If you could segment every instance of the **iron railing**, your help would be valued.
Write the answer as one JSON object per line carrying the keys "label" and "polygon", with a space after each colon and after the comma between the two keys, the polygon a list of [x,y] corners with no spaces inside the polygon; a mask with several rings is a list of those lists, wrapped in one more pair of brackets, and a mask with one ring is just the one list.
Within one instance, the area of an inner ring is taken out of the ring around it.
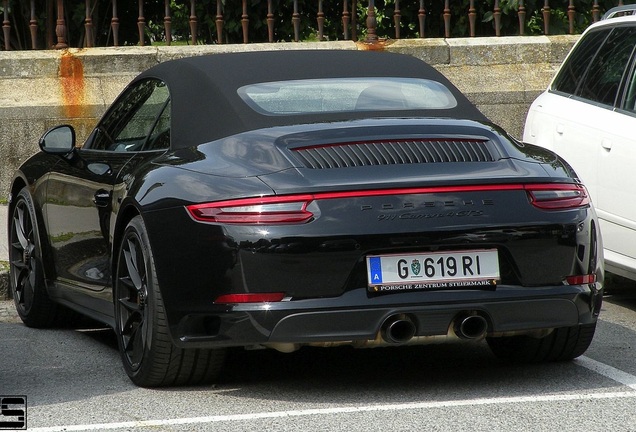
{"label": "iron railing", "polygon": [[[191,44],[211,43],[300,41],[308,33],[304,27],[309,27],[316,40],[334,39],[353,40],[374,43],[383,38],[427,37],[478,36],[524,35],[531,23],[535,34],[550,34],[554,27],[551,22],[555,9],[551,8],[549,0],[517,0],[513,9],[508,1],[504,9],[500,0],[477,1],[473,0],[388,0],[382,1],[344,0],[339,2],[270,0],[258,2],[243,0],[156,0],[149,1],[85,0],[0,0],[3,18],[0,50],[29,49],[134,45],[146,45],[150,26],[161,31],[161,43],[171,45],[176,38]],[[599,0],[593,0],[590,10],[581,11],[575,9],[575,0],[560,0],[566,4],[567,22],[561,32],[573,34],[600,18],[602,10]],[[129,27],[134,21],[137,35],[123,39],[120,28],[125,22]],[[187,29],[180,28],[180,34],[176,34],[173,24],[177,11],[182,22],[187,19]],[[259,37],[253,37],[252,27],[260,28]],[[72,39],[70,35],[71,29],[82,36]],[[207,36],[203,42],[199,36],[204,28]],[[230,30],[239,36],[234,38],[228,37]],[[528,10],[525,3],[531,3],[534,9]],[[606,0],[618,5],[624,1]],[[160,17],[156,14],[158,8],[163,9]],[[80,9],[84,9],[83,20],[79,14]],[[152,16],[147,15],[150,9],[156,12]],[[205,19],[200,16],[203,7]],[[301,10],[302,5],[311,10]],[[379,27],[384,34],[379,36]]]}

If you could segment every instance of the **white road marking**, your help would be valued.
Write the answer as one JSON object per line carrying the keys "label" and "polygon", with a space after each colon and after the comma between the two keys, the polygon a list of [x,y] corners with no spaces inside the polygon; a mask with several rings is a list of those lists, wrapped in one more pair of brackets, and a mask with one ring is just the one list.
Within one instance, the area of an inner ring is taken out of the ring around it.
{"label": "white road marking", "polygon": [[598,374],[606,377],[633,389],[636,390],[636,376],[630,374],[605,364],[584,356],[582,356],[573,361],[576,365],[582,366]]}
{"label": "white road marking", "polygon": [[506,404],[572,401],[626,398],[636,398],[636,391],[619,392],[533,396],[471,399],[467,400],[429,402],[345,407],[318,409],[296,410],[245,414],[223,415],[187,418],[110,423],[31,428],[30,432],[52,432],[75,431],[104,430],[123,429],[147,427],[157,427],[175,425],[246,421],[273,418],[329,415],[367,412],[394,411],[472,406]]}

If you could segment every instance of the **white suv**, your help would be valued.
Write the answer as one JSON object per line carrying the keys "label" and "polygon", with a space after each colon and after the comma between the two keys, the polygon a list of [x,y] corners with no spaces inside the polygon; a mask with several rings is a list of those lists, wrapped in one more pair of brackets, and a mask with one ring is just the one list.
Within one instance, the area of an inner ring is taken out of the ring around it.
{"label": "white suv", "polygon": [[[570,52],[547,90],[537,98],[531,106],[526,120],[523,138],[525,142],[553,150],[569,162],[590,192],[599,217],[605,252],[605,262],[607,271],[636,280],[636,15],[636,4],[611,9],[601,21],[592,25],[586,30]],[[617,12],[628,16],[615,17]]]}

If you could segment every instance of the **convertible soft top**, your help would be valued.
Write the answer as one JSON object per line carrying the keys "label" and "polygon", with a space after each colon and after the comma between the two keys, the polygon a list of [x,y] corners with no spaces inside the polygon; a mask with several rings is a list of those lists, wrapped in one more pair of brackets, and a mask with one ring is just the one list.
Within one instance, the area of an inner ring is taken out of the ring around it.
{"label": "convertible soft top", "polygon": [[[410,56],[384,52],[339,50],[293,50],[214,54],[167,61],[149,69],[138,76],[132,83],[149,78],[157,78],[165,82],[170,90],[172,105],[172,136],[179,138],[172,143],[174,148],[189,147],[246,131],[276,126],[337,121],[374,117],[442,117],[487,121],[484,115],[473,105],[437,70],[420,60]],[[293,80],[335,78],[361,78],[385,77],[426,79],[439,82],[448,88],[458,102],[452,109],[408,109],[404,110],[295,114],[273,116],[260,113],[249,107],[236,91],[240,88],[250,84]]]}

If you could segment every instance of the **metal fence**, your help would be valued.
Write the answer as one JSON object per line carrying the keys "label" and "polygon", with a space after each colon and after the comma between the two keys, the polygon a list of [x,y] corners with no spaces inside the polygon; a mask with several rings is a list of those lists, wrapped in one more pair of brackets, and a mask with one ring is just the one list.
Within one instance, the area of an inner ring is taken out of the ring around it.
{"label": "metal fence", "polygon": [[622,5],[623,1],[609,0],[601,5],[598,0],[552,0],[556,7],[551,7],[549,0],[422,0],[347,1],[333,2],[295,0],[291,1],[217,0],[123,0],[0,0],[3,20],[0,49],[4,50],[133,45],[187,43],[235,43],[297,41],[310,38],[320,41],[328,39],[353,40],[374,43],[381,39],[388,39],[464,36],[468,37],[537,34],[576,33],[600,18],[602,12],[610,6]]}

